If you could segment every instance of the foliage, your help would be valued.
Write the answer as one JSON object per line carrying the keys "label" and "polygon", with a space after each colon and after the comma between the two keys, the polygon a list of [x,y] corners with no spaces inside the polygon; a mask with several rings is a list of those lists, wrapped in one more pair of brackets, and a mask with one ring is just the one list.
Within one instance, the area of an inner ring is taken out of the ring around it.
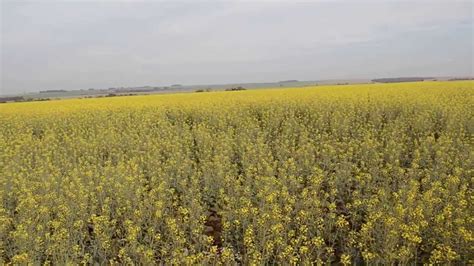
{"label": "foliage", "polygon": [[239,91],[246,90],[246,89],[240,86],[238,87],[234,87],[225,89],[225,91]]}
{"label": "foliage", "polygon": [[299,264],[340,262],[344,264],[473,263],[474,218],[472,206],[473,192],[473,81],[338,86],[228,92],[103,98],[2,104],[0,111],[0,263],[25,264],[130,263],[147,264],[161,262],[172,264]]}

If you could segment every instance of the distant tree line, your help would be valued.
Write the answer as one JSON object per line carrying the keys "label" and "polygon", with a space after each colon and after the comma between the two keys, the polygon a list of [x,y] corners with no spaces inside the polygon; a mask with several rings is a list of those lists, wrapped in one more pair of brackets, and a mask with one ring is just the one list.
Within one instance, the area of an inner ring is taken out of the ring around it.
{"label": "distant tree line", "polygon": [[452,78],[447,81],[455,81],[470,80],[474,80],[474,78],[465,77],[463,78]]}
{"label": "distant tree line", "polygon": [[400,77],[396,78],[388,78],[372,79],[372,82],[385,83],[389,83],[406,82],[412,82],[428,80],[432,79],[434,78],[428,77]]}
{"label": "distant tree line", "polygon": [[246,89],[240,86],[238,87],[228,88],[224,90],[226,91],[239,91],[246,90]]}
{"label": "distant tree line", "polygon": [[207,89],[198,89],[194,92],[208,92],[213,91],[209,88],[205,88]]}
{"label": "distant tree line", "polygon": [[12,96],[10,97],[0,97],[0,103],[15,102],[23,102],[40,101],[48,101],[52,99],[48,98],[26,98],[22,96]]}
{"label": "distant tree line", "polygon": [[40,91],[40,93],[57,93],[68,92],[65,90],[42,90],[44,91]]}
{"label": "distant tree line", "polygon": [[[226,88],[225,91],[239,91],[246,90],[246,89],[240,86],[238,87]],[[208,92],[213,91],[209,88],[205,88],[207,89],[198,89],[194,91],[196,92]]]}

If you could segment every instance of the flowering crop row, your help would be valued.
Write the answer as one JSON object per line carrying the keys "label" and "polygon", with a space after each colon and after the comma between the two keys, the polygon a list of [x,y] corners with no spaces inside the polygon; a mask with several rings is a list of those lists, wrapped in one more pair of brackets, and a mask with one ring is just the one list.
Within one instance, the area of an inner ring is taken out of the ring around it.
{"label": "flowering crop row", "polygon": [[352,264],[472,263],[474,253],[473,172],[474,82],[422,82],[418,83],[343,86],[125,97],[3,104],[0,108],[0,263],[67,264],[120,264],[125,263],[150,264],[159,263],[182,264],[281,264],[333,263]]}

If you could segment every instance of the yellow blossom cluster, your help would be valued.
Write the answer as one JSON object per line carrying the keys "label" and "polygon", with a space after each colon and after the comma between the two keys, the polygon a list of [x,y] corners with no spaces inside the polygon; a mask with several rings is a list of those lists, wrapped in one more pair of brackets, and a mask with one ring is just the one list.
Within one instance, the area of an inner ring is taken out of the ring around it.
{"label": "yellow blossom cluster", "polygon": [[169,264],[184,265],[339,264],[468,264],[474,262],[474,212],[472,207],[474,172],[473,140],[474,126],[474,82],[468,81],[307,87],[301,88],[84,99],[69,99],[42,102],[0,104],[0,264]]}

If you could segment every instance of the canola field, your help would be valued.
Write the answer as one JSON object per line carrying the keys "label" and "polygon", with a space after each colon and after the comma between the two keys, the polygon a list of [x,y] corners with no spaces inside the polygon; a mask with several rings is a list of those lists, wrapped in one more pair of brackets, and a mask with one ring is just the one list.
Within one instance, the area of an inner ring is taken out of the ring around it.
{"label": "canola field", "polygon": [[474,158],[473,154],[474,112],[474,81],[333,86],[230,92],[197,93],[0,104],[0,264],[170,264],[185,265],[208,264],[216,265],[309,264],[398,264],[437,263],[468,264],[474,261],[474,217],[473,204]]}

